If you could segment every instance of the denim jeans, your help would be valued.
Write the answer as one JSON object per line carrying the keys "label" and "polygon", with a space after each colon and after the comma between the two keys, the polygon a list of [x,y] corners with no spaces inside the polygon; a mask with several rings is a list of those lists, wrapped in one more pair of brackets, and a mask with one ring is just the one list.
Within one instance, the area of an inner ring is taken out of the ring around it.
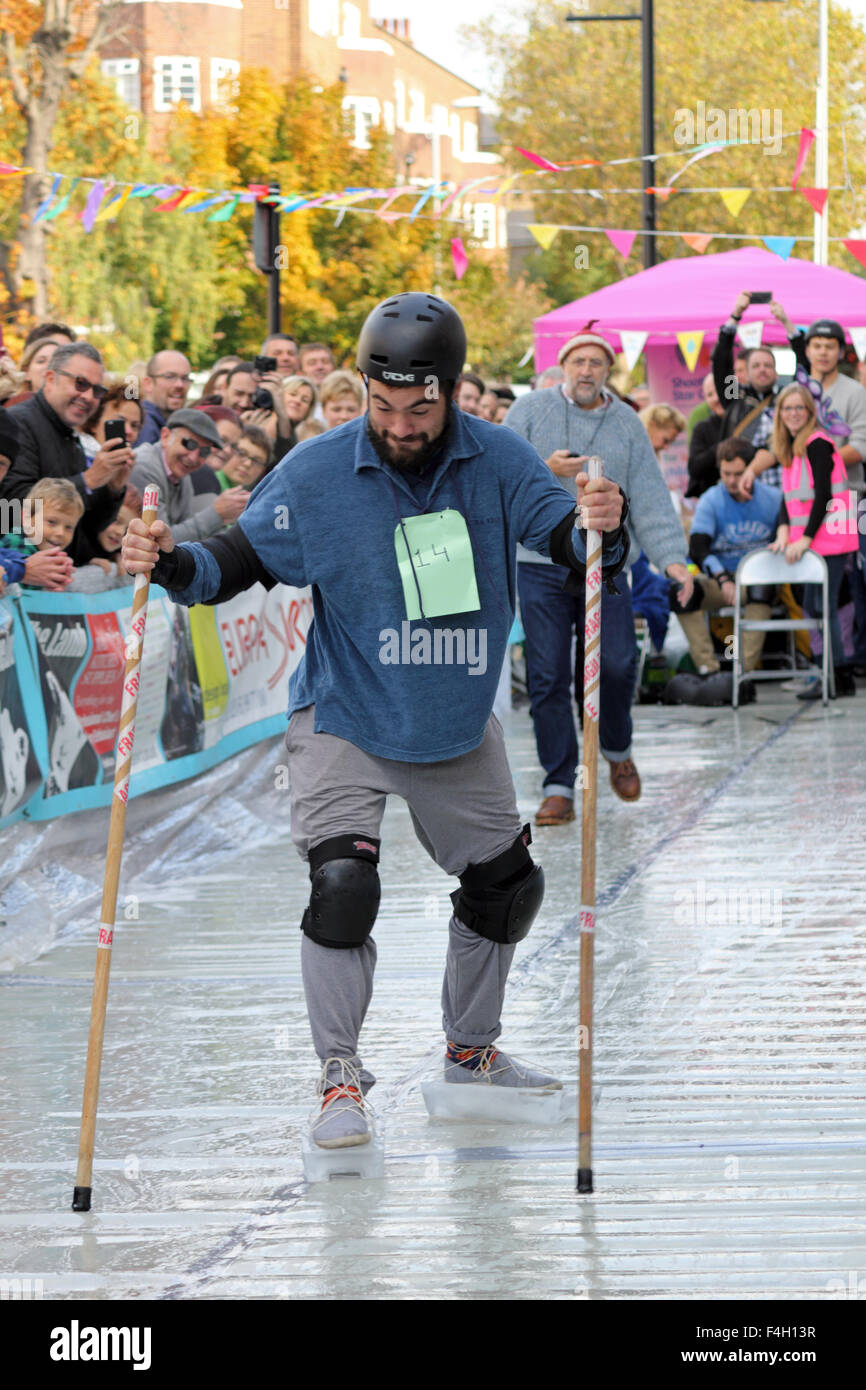
{"label": "denim jeans", "polygon": [[[571,682],[575,681],[579,698],[582,687],[584,620],[584,597],[564,593],[561,586],[570,571],[560,566],[523,562],[518,564],[518,589],[522,621],[525,630],[528,686],[539,760],[545,772],[544,794],[572,796],[579,757]],[[614,596],[603,587],[599,741],[600,752],[612,762],[630,757],[632,732],[631,709],[637,671],[637,652],[631,596],[626,576],[623,572],[614,581],[618,591]],[[574,670],[571,657],[573,635],[578,639]]]}

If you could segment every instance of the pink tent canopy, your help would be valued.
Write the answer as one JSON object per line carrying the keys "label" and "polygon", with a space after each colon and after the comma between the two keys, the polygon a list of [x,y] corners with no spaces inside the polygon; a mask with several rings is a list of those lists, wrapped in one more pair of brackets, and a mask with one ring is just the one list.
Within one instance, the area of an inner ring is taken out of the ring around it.
{"label": "pink tent canopy", "polygon": [[[534,322],[536,371],[555,363],[559,347],[591,319],[598,319],[595,330],[607,337],[618,350],[621,346],[620,329],[648,332],[647,346],[676,345],[678,331],[704,331],[708,343],[716,338],[719,326],[725,321],[740,290],[772,291],[795,324],[806,325],[820,317],[834,318],[846,326],[866,326],[866,279],[854,274],[792,258],[785,261],[767,250],[749,247],[715,255],[691,256],[667,261],[543,315]],[[785,332],[770,314],[767,304],[747,309],[742,322],[765,320],[764,342],[785,343]]]}

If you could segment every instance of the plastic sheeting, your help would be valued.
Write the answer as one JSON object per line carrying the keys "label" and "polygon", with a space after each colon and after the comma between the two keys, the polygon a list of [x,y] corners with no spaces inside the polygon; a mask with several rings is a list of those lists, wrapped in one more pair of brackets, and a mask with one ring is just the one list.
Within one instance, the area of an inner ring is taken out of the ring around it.
{"label": "plastic sheeting", "polygon": [[[0,1219],[0,1272],[39,1282],[45,1299],[126,1298],[822,1299],[838,1297],[866,1260],[864,1002],[862,696],[822,709],[761,696],[747,711],[636,709],[635,756],[645,784],[641,802],[626,806],[600,786],[595,1065],[595,1194],[575,1195],[575,1120],[545,1130],[428,1120],[417,1084],[437,1072],[442,1050],[438,1001],[451,885],[415,842],[405,806],[389,805],[384,824],[377,988],[361,1041],[365,1060],[380,1078],[371,1095],[386,1132],[386,1180],[304,1185],[299,1147],[317,1079],[300,983],[298,923],[309,892],[306,871],[288,839],[288,794],[273,789],[280,748],[257,749],[199,781],[134,803],[120,900],[136,910],[115,932],[90,1214],[71,1212],[95,947],[96,825],[77,818],[5,842],[35,903],[52,882],[58,933],[46,952],[0,977],[4,1022],[2,1147],[7,1198]],[[542,915],[515,957],[501,1038],[508,1050],[558,1070],[574,1089],[578,987],[577,899],[580,822],[535,833],[548,887]],[[529,819],[540,800],[540,779],[526,710],[508,715],[507,732],[521,812]],[[45,943],[34,912],[34,955]]]}

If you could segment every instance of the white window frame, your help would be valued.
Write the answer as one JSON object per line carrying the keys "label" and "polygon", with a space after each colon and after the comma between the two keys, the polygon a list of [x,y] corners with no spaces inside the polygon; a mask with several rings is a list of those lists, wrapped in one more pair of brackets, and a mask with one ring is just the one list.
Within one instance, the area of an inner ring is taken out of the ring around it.
{"label": "white window frame", "polygon": [[352,111],[354,119],[355,127],[351,143],[354,148],[365,150],[371,148],[371,144],[367,136],[371,127],[379,124],[381,117],[381,107],[378,99],[374,97],[348,96],[343,99],[342,106],[344,111]]}
{"label": "white window frame", "polygon": [[486,249],[495,249],[497,245],[497,208],[494,203],[484,202],[478,202],[471,205],[472,236]]}
{"label": "white window frame", "polygon": [[[181,93],[180,76],[184,67],[193,78],[194,88],[193,100],[187,103],[194,112],[201,112],[201,88],[200,59],[187,55],[158,55],[154,57],[154,89],[153,110],[158,113],[171,112],[178,101],[187,99]],[[167,101],[163,95],[164,87],[163,75],[167,66],[172,70],[172,86],[171,99]]]}
{"label": "white window frame", "polygon": [[[101,60],[101,70],[104,77],[114,83],[118,97],[133,109],[141,110],[141,93],[140,62],[139,58],[114,58]],[[129,81],[134,78],[134,82]]]}
{"label": "white window frame", "polygon": [[309,0],[308,15],[309,26],[312,32],[321,37],[335,37],[339,35],[340,29],[340,0]]}

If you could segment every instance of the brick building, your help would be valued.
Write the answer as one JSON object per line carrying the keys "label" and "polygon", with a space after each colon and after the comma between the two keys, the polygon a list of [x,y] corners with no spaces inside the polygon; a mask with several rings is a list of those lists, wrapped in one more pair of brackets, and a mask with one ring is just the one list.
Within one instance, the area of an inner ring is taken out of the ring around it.
{"label": "brick building", "polygon": [[[105,41],[101,54],[103,73],[115,81],[120,96],[159,126],[179,100],[198,112],[231,100],[231,80],[244,67],[268,68],[281,83],[302,72],[325,84],[344,83],[344,106],[353,119],[353,144],[366,148],[371,127],[382,125],[391,138],[395,159],[394,180],[425,184],[441,178],[451,186],[496,175],[500,157],[485,147],[488,124],[481,111],[481,91],[414,48],[407,19],[372,21],[369,0],[127,0],[118,19],[123,31]],[[488,248],[507,246],[506,210],[483,192],[483,183],[477,194],[456,205],[474,235]]]}

